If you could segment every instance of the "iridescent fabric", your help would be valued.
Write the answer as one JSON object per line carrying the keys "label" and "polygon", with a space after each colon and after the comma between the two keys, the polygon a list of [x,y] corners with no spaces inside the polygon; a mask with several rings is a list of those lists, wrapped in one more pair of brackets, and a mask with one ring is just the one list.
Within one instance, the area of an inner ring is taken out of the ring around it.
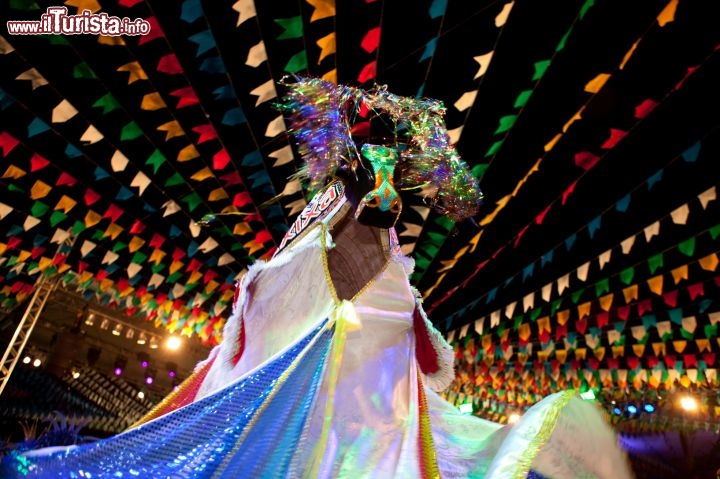
{"label": "iridescent fabric", "polygon": [[[449,376],[421,370],[416,352],[424,347],[423,358],[433,354],[439,370],[452,370],[452,350],[426,319],[420,302],[408,279],[414,264],[401,254],[394,231],[356,225],[349,208],[342,205],[303,228],[271,260],[253,265],[240,284],[237,301],[223,333],[223,341],[198,368],[200,384],[185,389],[197,392],[192,403],[160,416],[151,413],[144,424],[114,438],[62,452],[39,451],[26,455],[35,477],[138,477],[421,478],[463,478],[524,479],[531,471],[548,479],[581,478],[623,479],[632,477],[614,434],[597,408],[568,391],[549,396],[530,409],[516,425],[503,426],[461,413],[429,387],[444,388]],[[425,327],[422,342],[415,336]]]}

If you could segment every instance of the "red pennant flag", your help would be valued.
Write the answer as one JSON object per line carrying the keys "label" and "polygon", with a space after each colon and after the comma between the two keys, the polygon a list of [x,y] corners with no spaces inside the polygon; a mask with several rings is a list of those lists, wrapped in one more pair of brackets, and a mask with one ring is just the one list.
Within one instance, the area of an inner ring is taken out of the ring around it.
{"label": "red pennant flag", "polygon": [[34,172],[42,169],[46,167],[49,163],[49,161],[40,155],[36,153],[32,157],[30,161],[31,163],[31,171]]}
{"label": "red pennant flag", "polygon": [[368,81],[376,78],[376,69],[377,65],[375,59],[363,67],[357,79],[360,84],[365,83]]}
{"label": "red pennant flag", "polygon": [[617,358],[607,358],[607,364],[609,369],[612,369],[617,370],[619,367],[619,359]]}
{"label": "red pennant flag", "polygon": [[716,358],[716,354],[714,353],[706,352],[702,354],[703,359],[708,366],[710,367],[714,366]]}
{"label": "red pennant flag", "polygon": [[[55,266],[59,266],[64,263],[68,256],[60,253],[57,253],[53,259],[52,264]],[[81,272],[83,271],[78,271]]]}
{"label": "red pennant flag", "polygon": [[639,358],[632,356],[630,356],[626,358],[626,359],[628,366],[630,369],[635,370],[640,366],[640,362]]}
{"label": "red pennant flag", "polygon": [[572,194],[577,183],[577,179],[562,193],[562,199],[560,204],[565,205],[568,197]]}
{"label": "red pennant flag", "polygon": [[589,369],[595,370],[595,371],[599,369],[599,365],[600,365],[599,361],[595,358],[591,358],[587,360],[588,366],[591,368]]}
{"label": "red pennant flag", "polygon": [[117,282],[117,287],[118,291],[122,292],[128,289],[130,286],[129,280],[125,278],[120,278]]}
{"label": "red pennant flag", "polygon": [[198,145],[208,141],[214,140],[218,137],[217,133],[213,126],[209,124],[201,125],[192,128],[192,132],[198,133],[199,136],[197,142]]}
{"label": "red pennant flag", "polygon": [[136,220],[132,226],[130,230],[130,234],[138,234],[142,232],[145,228],[145,226],[140,220]]}
{"label": "red pennant flag", "polygon": [[697,298],[699,296],[704,296],[704,284],[702,283],[695,283],[697,284],[689,285],[687,289],[691,299],[693,300]]}
{"label": "red pennant flag", "polygon": [[230,161],[230,157],[226,149],[224,147],[213,156],[213,169],[218,170],[222,170],[227,167]]}
{"label": "red pennant flag", "polygon": [[100,199],[100,195],[88,188],[85,193],[84,198],[84,200],[87,206],[89,206],[93,204],[99,200]]}
{"label": "red pennant flag", "polygon": [[83,261],[79,261],[78,264],[77,268],[79,273],[83,273],[87,268],[89,266],[88,263],[87,263]]}
{"label": "red pennant flag", "polygon": [[676,85],[674,89],[679,90],[683,85],[686,80],[696,71],[698,67],[696,66],[694,67],[688,67],[688,68],[685,75]]}
{"label": "red pennant flag", "polygon": [[588,322],[586,318],[580,320],[577,320],[575,323],[576,331],[580,333],[581,334],[585,334],[588,324]]}
{"label": "red pennant flag", "polygon": [[203,278],[203,283],[207,283],[215,278],[218,274],[216,271],[212,270],[208,270],[205,274]]}
{"label": "red pennant flag", "polygon": [[646,361],[649,369],[653,369],[654,368],[659,364],[659,359],[655,356],[648,356]]}
{"label": "red pennant flag", "polygon": [[535,223],[539,225],[543,222],[545,217],[549,211],[552,205],[553,204],[549,204],[537,217],[536,216]]}
{"label": "red pennant flag", "polygon": [[0,150],[3,154],[3,156],[7,156],[19,143],[19,141],[7,132],[2,132],[0,135]]}
{"label": "red pennant flag", "polygon": [[670,354],[665,356],[664,359],[665,364],[667,368],[672,369],[675,367],[676,359],[674,355]]}
{"label": "red pennant flag", "polygon": [[598,327],[602,329],[602,328],[608,324],[609,324],[609,313],[605,312],[604,312],[596,314],[596,318]]}
{"label": "red pennant flag", "polygon": [[642,316],[644,313],[652,310],[652,303],[650,299],[646,299],[637,303],[637,312],[639,316]]}
{"label": "red pennant flag", "polygon": [[659,104],[652,99],[646,99],[640,104],[635,108],[635,117],[638,119],[643,119]]}
{"label": "red pennant flag", "polygon": [[567,336],[567,326],[565,325],[557,325],[555,331],[555,340],[558,341],[563,338]]}
{"label": "red pennant flag", "polygon": [[231,186],[238,185],[242,185],[243,183],[242,179],[238,171],[233,171],[233,172],[220,177],[218,178],[222,181],[225,188],[229,188]]}
{"label": "red pennant flag", "polygon": [[529,226],[530,225],[527,225],[521,229],[518,233],[516,237],[514,242],[513,247],[516,248],[520,240],[527,230]]}
{"label": "red pennant flag", "polygon": [[106,278],[108,277],[109,273],[105,270],[100,270],[96,273],[95,278],[96,280],[101,281]]}
{"label": "red pennant flag", "polygon": [[262,230],[256,234],[254,241],[259,244],[263,244],[269,241],[272,241],[273,239],[268,230]]}
{"label": "red pennant flag", "polygon": [[698,364],[697,357],[693,354],[684,354],[683,357],[683,362],[686,369],[689,368],[694,367],[692,368],[697,368]]}
{"label": "red pennant flag", "polygon": [[630,313],[630,305],[626,305],[617,308],[617,316],[624,321],[627,321],[628,318]]}
{"label": "red pennant flag", "polygon": [[664,294],[663,295],[663,299],[666,305],[671,307],[675,307],[677,305],[677,301],[678,291],[676,290],[674,291],[668,292]]}
{"label": "red pennant flag", "polygon": [[33,247],[31,251],[31,257],[32,259],[36,259],[42,255],[45,252],[46,248],[42,246],[37,246],[39,247]]}
{"label": "red pennant flag", "polygon": [[131,8],[136,5],[142,2],[144,0],[118,0],[119,5],[127,8]]}
{"label": "red pennant flag", "polygon": [[103,218],[111,218],[112,222],[115,223],[121,217],[124,212],[123,210],[114,204],[111,204],[108,208],[106,212],[103,216]]}
{"label": "red pennant flag", "polygon": [[249,193],[246,191],[242,191],[244,192],[237,193],[233,199],[232,204],[237,207],[241,208],[246,205],[252,203]]}
{"label": "red pennant flag", "polygon": [[66,185],[69,186],[73,186],[75,185],[77,180],[72,176],[66,172],[62,172],[59,177],[56,183],[56,186],[62,186]]}
{"label": "red pennant flag", "polygon": [[186,256],[186,252],[180,248],[176,248],[173,253],[172,256],[173,261],[178,261],[185,257]]}
{"label": "red pennant flag", "polygon": [[171,75],[183,73],[183,70],[178,59],[175,54],[171,53],[162,57],[159,61],[157,68],[157,71]]}
{"label": "red pennant flag", "polygon": [[[171,96],[177,97],[180,99],[176,107],[178,109],[196,104],[199,104],[199,100],[196,95],[192,87],[188,86],[188,87],[178,89],[170,93]],[[195,128],[192,129],[195,130]]]}
{"label": "red pennant flag", "polygon": [[199,270],[202,266],[202,263],[195,259],[192,259],[188,266],[187,265],[186,271],[190,272],[190,271],[194,272]]}
{"label": "red pennant flag", "polygon": [[617,129],[611,128],[610,131],[610,136],[601,147],[603,149],[611,149],[617,145],[627,134],[625,131]]}
{"label": "red pennant flag", "polygon": [[379,45],[381,34],[381,27],[376,27],[368,31],[361,42],[361,46],[367,53],[371,53],[377,49]]}
{"label": "red pennant flag", "polygon": [[7,240],[7,250],[11,250],[14,249],[22,243],[22,240],[16,237],[9,237]]}
{"label": "red pennant flag", "polygon": [[154,233],[154,234],[151,241],[150,240],[149,246],[156,248],[161,248],[166,238],[161,235],[157,233]]}
{"label": "red pennant flag", "polygon": [[575,154],[575,164],[579,167],[586,171],[590,170],[600,159],[600,157],[589,152],[585,151]]}
{"label": "red pennant flag", "polygon": [[138,43],[140,46],[151,41],[158,38],[163,38],[164,34],[161,27],[158,22],[155,16],[152,16],[145,19],[150,24],[150,29],[149,33],[140,36]]}
{"label": "red pennant flag", "polygon": [[542,344],[548,344],[550,337],[549,332],[545,330],[544,330],[540,333],[539,338]]}

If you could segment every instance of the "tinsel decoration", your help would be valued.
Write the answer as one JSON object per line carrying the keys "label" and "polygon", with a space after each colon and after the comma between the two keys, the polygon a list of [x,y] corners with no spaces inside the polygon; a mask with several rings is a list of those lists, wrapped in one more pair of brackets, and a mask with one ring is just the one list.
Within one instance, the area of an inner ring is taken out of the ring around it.
{"label": "tinsel decoration", "polygon": [[378,116],[384,115],[392,121],[395,138],[404,146],[398,149],[400,157],[395,175],[397,185],[404,189],[423,187],[432,195],[428,200],[434,208],[454,221],[460,221],[475,215],[483,197],[477,181],[450,141],[444,120],[445,108],[442,102],[432,99],[403,97],[388,92],[386,85],[367,90],[341,85],[317,78],[293,76],[291,81],[286,77],[280,83],[288,89],[278,109],[286,113],[290,132],[296,139],[299,153],[304,164],[296,176],[309,182],[308,188],[313,192],[324,186],[325,182],[339,171],[351,169],[360,161],[358,149],[350,131],[362,107]]}

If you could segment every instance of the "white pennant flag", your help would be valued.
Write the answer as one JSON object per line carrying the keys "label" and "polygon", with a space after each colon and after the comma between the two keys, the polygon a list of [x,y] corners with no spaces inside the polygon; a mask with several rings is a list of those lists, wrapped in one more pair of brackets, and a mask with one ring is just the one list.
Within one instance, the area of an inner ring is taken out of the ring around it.
{"label": "white pennant flag", "polygon": [[647,226],[644,230],[645,238],[648,243],[651,240],[653,236],[655,236],[659,234],[660,227],[660,223],[661,222],[657,221],[651,225]]}
{"label": "white pennant flag", "polygon": [[92,251],[97,245],[94,243],[87,240],[86,239],[81,247],[81,253],[82,257],[84,257]]}
{"label": "white pennant flag", "polygon": [[714,325],[720,322],[720,311],[716,312],[715,312],[708,314],[711,325]]}
{"label": "white pennant flag", "polygon": [[207,253],[211,251],[217,247],[218,245],[217,241],[210,237],[208,237],[199,247],[199,249],[205,253]]}
{"label": "white pennant flag", "polygon": [[285,209],[289,210],[288,216],[292,216],[303,211],[303,210],[307,204],[305,200],[301,198],[301,199],[296,200],[289,203],[284,206]]}
{"label": "white pennant flag", "polygon": [[250,94],[258,97],[255,106],[257,106],[273,98],[277,97],[277,94],[274,83],[272,79],[271,79],[251,91]]}
{"label": "white pennant flag", "polygon": [[223,266],[229,264],[237,260],[230,254],[228,253],[224,253],[218,260],[218,266]]}
{"label": "white pennant flag", "polygon": [[548,283],[542,288],[541,295],[543,300],[547,302],[551,301],[550,300],[552,289],[552,283]]}
{"label": "white pennant flag", "polygon": [[566,274],[557,280],[557,290],[559,295],[562,295],[562,293],[565,289],[569,287],[569,274]]}
{"label": "white pennant flag", "polygon": [[635,236],[633,235],[625,240],[621,243],[621,247],[623,254],[628,254],[631,250],[634,244],[635,240]]}
{"label": "white pennant flag", "polygon": [[115,262],[119,257],[119,255],[111,251],[107,251],[101,263],[104,264],[111,264]]}
{"label": "white pennant flag", "polygon": [[605,265],[609,262],[611,258],[611,254],[612,250],[610,249],[600,255],[598,259],[598,263],[601,271]]}
{"label": "white pennant flag", "polygon": [[256,10],[254,0],[238,0],[232,7],[233,10],[239,13],[239,16],[236,25],[236,27],[240,25],[247,20],[256,16]]}
{"label": "white pennant flag", "polygon": [[465,324],[467,325],[462,326],[460,330],[459,338],[462,338],[466,336],[469,328],[469,324]]}
{"label": "white pennant flag", "polygon": [[509,2],[504,5],[502,11],[496,16],[495,21],[495,26],[499,28],[504,26],[514,5],[514,2]]}
{"label": "white pennant flag", "polygon": [[287,130],[286,128],[282,114],[270,122],[267,127],[265,132],[265,136],[270,137],[274,137]]}
{"label": "white pennant flag", "polygon": [[74,117],[78,112],[67,100],[64,100],[54,108],[52,112],[52,123],[63,123]]}
{"label": "white pennant flag", "polygon": [[695,317],[694,316],[690,316],[682,319],[682,328],[690,333],[694,332],[697,326],[697,322]]}
{"label": "white pennant flag", "polygon": [[201,231],[201,226],[196,222],[191,220],[189,224],[189,229],[193,237],[196,238],[200,235]]}
{"label": "white pennant flag", "polygon": [[139,188],[139,192],[138,196],[142,196],[142,195],[147,187],[151,182],[148,176],[143,173],[144,172],[139,171],[135,176],[132,181],[130,186]]}
{"label": "white pennant flag", "polygon": [[614,330],[608,330],[607,333],[608,343],[611,345],[620,340],[621,336],[621,333],[613,329]]}
{"label": "white pennant flag", "polygon": [[452,330],[448,332],[446,340],[448,343],[452,343],[454,340],[456,332],[456,330]]}
{"label": "white pennant flag", "polygon": [[113,155],[111,159],[111,166],[113,171],[117,172],[124,171],[127,166],[129,162],[128,158],[119,150],[116,150]]}
{"label": "white pennant flag", "polygon": [[494,51],[490,51],[490,52],[482,55],[474,56],[474,60],[479,64],[479,69],[475,75],[474,79],[478,79],[485,74],[493,57]]}
{"label": "white pennant flag", "polygon": [[658,332],[659,337],[661,338],[666,334],[670,333],[672,325],[671,325],[670,321],[661,321],[656,324],[656,328]]}
{"label": "white pennant flag", "polygon": [[430,208],[423,206],[411,206],[411,210],[412,209],[417,212],[421,216],[424,221],[427,220],[430,210]]}
{"label": "white pennant flag", "polygon": [[4,219],[12,210],[13,212],[13,208],[8,205],[1,202],[0,203],[0,220]]}
{"label": "white pennant flag", "polygon": [[478,92],[478,89],[473,91],[469,91],[464,93],[454,104],[455,108],[459,111],[464,111],[471,107],[474,103]]}
{"label": "white pennant flag", "polygon": [[523,312],[526,312],[534,307],[534,301],[535,293],[533,292],[526,295],[523,299]]}
{"label": "white pennant flag", "polygon": [[505,316],[508,318],[512,318],[512,317],[517,303],[516,301],[506,305],[505,312]]}
{"label": "white pennant flag", "polygon": [[288,145],[280,149],[272,152],[268,156],[276,159],[275,163],[271,166],[275,167],[289,163],[294,159],[293,154],[291,146]]}
{"label": "white pennant flag", "polygon": [[689,206],[686,204],[674,210],[671,214],[672,221],[676,224],[686,225],[689,214]]}
{"label": "white pennant flag", "polygon": [[699,195],[698,198],[702,205],[703,209],[706,209],[710,201],[716,200],[716,187],[714,186]]}
{"label": "white pennant flag", "polygon": [[497,311],[492,312],[490,316],[490,327],[492,328],[499,325],[500,321],[500,310],[495,310]]}
{"label": "white pennant flag", "polygon": [[407,222],[402,222],[405,229],[399,236],[404,237],[418,237],[422,231],[422,224],[414,224]]}
{"label": "white pennant flag", "polygon": [[57,244],[61,244],[70,236],[70,232],[65,230],[60,229],[56,229],[51,240],[51,243]]}
{"label": "white pennant flag", "polygon": [[256,68],[268,59],[266,49],[263,41],[261,40],[259,43],[253,46],[249,49],[247,58],[245,64],[251,67]]}
{"label": "white pennant flag", "polygon": [[590,264],[591,263],[587,262],[586,263],[582,265],[577,269],[576,273],[579,280],[583,281],[583,282],[587,280],[588,273]]}
{"label": "white pennant flag", "polygon": [[39,224],[41,220],[32,216],[28,215],[23,225],[24,231],[28,231]]}
{"label": "white pennant flag", "polygon": [[447,131],[450,142],[451,145],[455,145],[459,140],[461,136],[463,130],[463,126],[459,126],[461,127],[454,128]]}
{"label": "white pennant flag", "polygon": [[185,286],[178,284],[173,285],[172,294],[173,299],[176,299],[180,297],[184,294],[186,290]]}
{"label": "white pennant flag", "polygon": [[474,328],[477,334],[481,336],[483,335],[484,327],[484,323],[486,319],[486,317],[479,318],[481,319],[476,320],[474,324]]}
{"label": "white pennant flag", "polygon": [[634,338],[638,341],[642,340],[646,334],[646,330],[645,326],[641,325],[637,325],[639,326],[635,326],[631,327],[631,333]]}
{"label": "white pennant flag", "polygon": [[142,269],[142,265],[141,265],[134,263],[130,263],[127,268],[128,278],[132,278],[138,274]]}
{"label": "white pennant flag", "polygon": [[7,41],[1,34],[0,37],[0,55],[3,55],[8,54],[14,51],[14,47],[9,43]]}
{"label": "white pennant flag", "polygon": [[283,190],[280,195],[283,196],[289,196],[302,191],[301,183],[299,179],[294,179],[288,182],[287,182]]}
{"label": "white pennant flag", "polygon": [[179,205],[172,200],[168,200],[170,201],[165,202],[162,206],[165,210],[162,217],[166,217],[181,211],[181,209]]}
{"label": "white pennant flag", "polygon": [[104,137],[100,131],[96,129],[93,125],[90,125],[80,138],[80,141],[86,144],[92,144],[96,143],[104,138]]}

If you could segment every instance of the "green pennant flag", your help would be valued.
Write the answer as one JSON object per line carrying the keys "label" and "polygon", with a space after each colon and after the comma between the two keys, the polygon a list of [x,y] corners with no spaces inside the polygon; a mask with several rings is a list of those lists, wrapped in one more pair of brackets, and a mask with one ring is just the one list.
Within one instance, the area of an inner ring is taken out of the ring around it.
{"label": "green pennant flag", "polygon": [[35,201],[35,202],[31,208],[31,215],[36,218],[40,218],[49,210],[49,206],[46,204],[40,201]]}
{"label": "green pennant flag", "polygon": [[40,10],[40,6],[33,0],[10,0],[10,8],[16,10],[23,10],[27,11],[36,10]]}
{"label": "green pennant flag", "polygon": [[[443,215],[437,217],[434,221],[435,224],[441,227],[448,233],[452,230],[455,224],[454,221]],[[443,235],[443,242],[445,238]]]}
{"label": "green pennant flag", "polygon": [[122,128],[120,137],[121,141],[127,141],[132,140],[138,138],[143,134],[142,130],[136,122],[131,121]]}
{"label": "green pennant flag", "polygon": [[623,284],[628,285],[632,283],[634,276],[634,267],[631,266],[620,273],[620,280],[621,280]]}
{"label": "green pennant flag", "polygon": [[678,245],[678,250],[687,256],[691,257],[694,255],[696,240],[695,236],[679,244]]}
{"label": "green pennant flag", "polygon": [[102,241],[104,238],[104,232],[101,230],[98,229],[93,232],[91,239],[95,241]]}
{"label": "green pennant flag", "polygon": [[95,79],[96,76],[90,66],[86,62],[82,62],[74,67],[73,72],[73,78],[78,79]]}
{"label": "green pennant flag", "polygon": [[717,323],[713,325],[706,325],[704,326],[705,338],[709,339],[714,338],[718,336],[718,330],[719,324]]}
{"label": "green pennant flag", "polygon": [[161,165],[167,161],[165,157],[161,151],[156,148],[154,151],[146,161],[145,164],[148,165],[152,165],[154,174],[157,174],[159,169]]}
{"label": "green pennant flag", "polygon": [[64,46],[68,46],[71,44],[66,37],[62,35],[56,34],[47,34],[45,35],[41,35],[40,37],[45,40],[51,45]]}
{"label": "green pennant flag", "polygon": [[481,179],[484,175],[489,165],[488,163],[482,163],[475,165],[472,169],[472,173],[477,179]]}
{"label": "green pennant flag", "polygon": [[710,233],[712,239],[715,240],[720,236],[720,224],[716,225],[709,229],[709,233]]}
{"label": "green pennant flag", "polygon": [[173,273],[167,277],[165,282],[168,283],[175,283],[179,281],[182,276],[182,272],[178,270]]}
{"label": "green pennant flag", "polygon": [[284,71],[291,73],[298,73],[296,72],[307,70],[308,65],[307,58],[307,54],[305,50],[303,50],[292,56],[284,67]]}
{"label": "green pennant flag", "polygon": [[494,133],[496,135],[501,133],[506,132],[511,129],[517,119],[517,115],[507,115],[500,118],[498,127]]}
{"label": "green pennant flag", "polygon": [[504,140],[502,139],[501,139],[492,144],[491,146],[485,154],[484,157],[488,157],[494,155],[500,148]]}
{"label": "green pennant flag", "polygon": [[649,258],[648,263],[650,274],[655,274],[656,270],[664,265],[664,257],[662,252],[658,254]]}
{"label": "green pennant flag", "polygon": [[116,241],[113,243],[112,250],[113,252],[117,253],[121,251],[126,248],[127,248],[128,244],[121,241]]}
{"label": "green pennant flag", "polygon": [[543,61],[539,61],[534,64],[535,71],[533,76],[532,81],[536,81],[542,78],[544,75],[552,60],[545,60]]}
{"label": "green pennant flag", "polygon": [[50,222],[51,226],[55,227],[56,226],[67,218],[67,215],[61,211],[58,210],[53,212],[50,217]]}
{"label": "green pennant flag", "polygon": [[120,108],[120,104],[116,101],[114,97],[111,93],[108,93],[98,99],[95,103],[93,103],[92,107],[97,108],[102,108],[104,115],[109,113],[119,108]]}
{"label": "green pennant flag", "polygon": [[542,308],[539,307],[537,308],[532,309],[529,316],[530,316],[531,321],[536,321],[542,313]]}
{"label": "green pennant flag", "polygon": [[559,52],[565,48],[567,40],[571,33],[573,29],[572,26],[564,35],[557,46],[555,50],[555,52]]}
{"label": "green pennant flag", "polygon": [[576,305],[580,300],[582,296],[585,291],[585,287],[583,289],[576,291],[571,294],[571,299],[572,303]]}
{"label": "green pennant flag", "polygon": [[604,294],[608,293],[610,291],[609,280],[610,279],[606,278],[601,280],[595,284],[595,289],[596,297],[599,297],[598,298]]}
{"label": "green pennant flag", "polygon": [[562,302],[562,298],[558,298],[551,303],[550,314],[552,316],[554,316],[557,312],[561,306]]}
{"label": "green pennant flag", "polygon": [[74,224],[71,230],[72,234],[76,236],[83,232],[86,228],[86,226],[84,222],[77,220]]}
{"label": "green pennant flag", "polygon": [[182,198],[181,201],[187,204],[189,212],[193,212],[203,201],[197,192],[193,192],[188,195]]}
{"label": "green pennant flag", "polygon": [[158,274],[164,270],[167,266],[162,262],[158,263],[151,266],[151,271],[156,274]]}
{"label": "green pennant flag", "polygon": [[303,37],[303,27],[302,16],[299,15],[294,17],[274,19],[274,21],[284,30],[280,35],[275,38],[278,40],[283,40]]}
{"label": "green pennant flag", "polygon": [[518,109],[524,107],[528,101],[533,91],[534,90],[525,90],[520,93],[516,99],[514,104],[514,108]]}
{"label": "green pennant flag", "polygon": [[185,181],[183,177],[180,173],[176,171],[176,172],[171,175],[171,176],[167,178],[164,184],[165,187],[169,187],[174,186],[181,185],[185,183]]}

